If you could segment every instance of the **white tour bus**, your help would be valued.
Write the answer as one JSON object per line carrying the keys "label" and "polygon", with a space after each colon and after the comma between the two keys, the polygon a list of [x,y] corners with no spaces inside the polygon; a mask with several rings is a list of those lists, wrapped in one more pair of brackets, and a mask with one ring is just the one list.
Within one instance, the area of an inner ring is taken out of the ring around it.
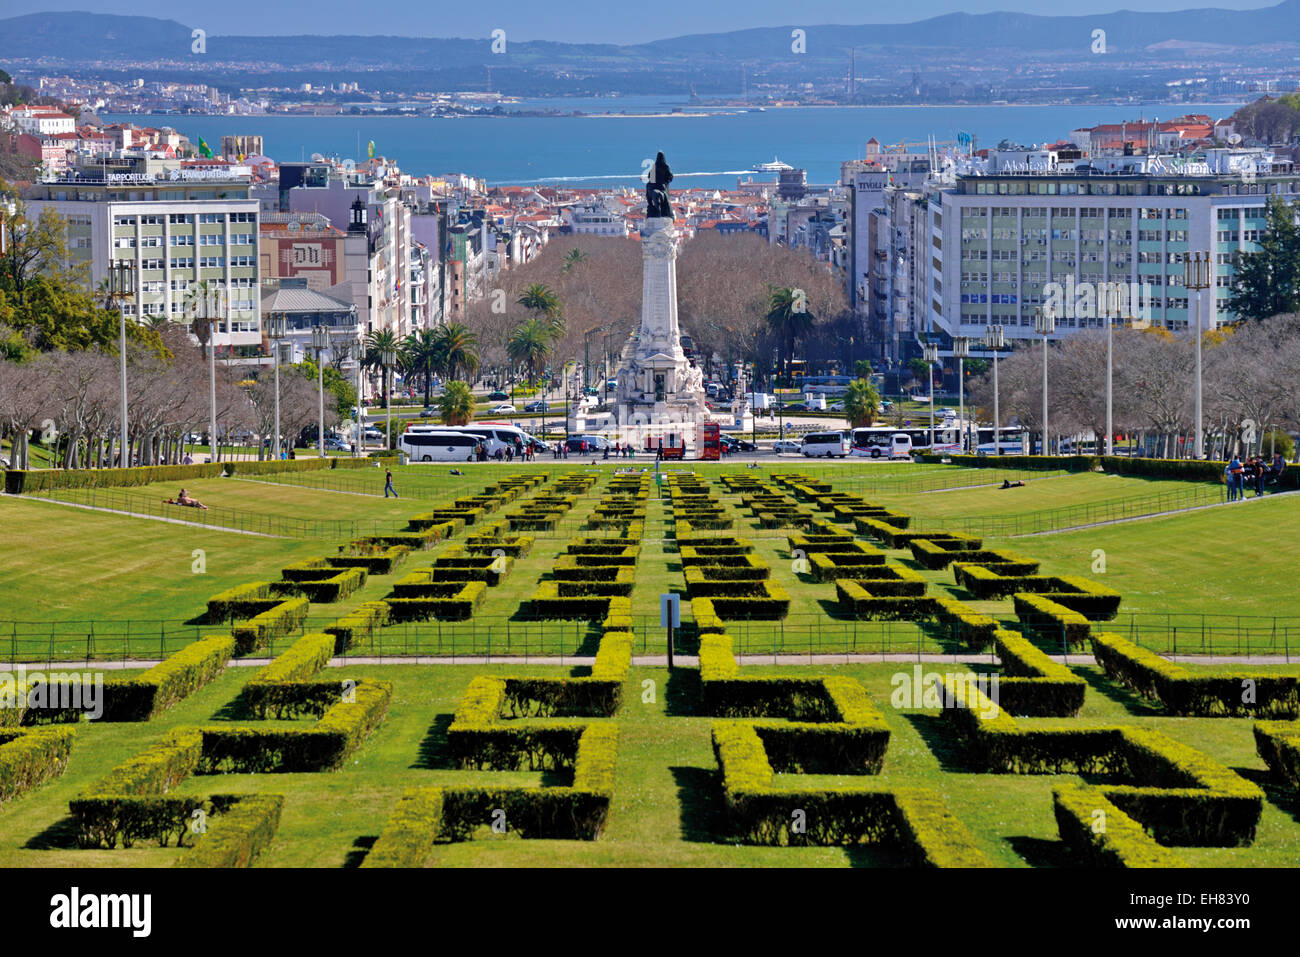
{"label": "white tour bus", "polygon": [[846,431],[812,432],[804,436],[801,447],[802,454],[807,457],[845,457],[849,454],[851,447],[850,433]]}
{"label": "white tour bus", "polygon": [[419,430],[406,432],[400,437],[399,449],[406,454],[409,462],[472,462],[475,448],[480,441],[480,437],[456,431]]}
{"label": "white tour bus", "polygon": [[498,450],[504,451],[507,446],[513,447],[517,452],[532,440],[530,435],[517,427],[501,423],[475,423],[470,425],[458,426],[434,425],[409,425],[406,434],[425,432],[456,432],[481,438],[485,443],[487,455],[493,458]]}
{"label": "white tour bus", "polygon": [[865,427],[853,430],[851,455],[875,458],[909,458],[913,448],[912,437],[906,432],[886,427],[882,428]]}

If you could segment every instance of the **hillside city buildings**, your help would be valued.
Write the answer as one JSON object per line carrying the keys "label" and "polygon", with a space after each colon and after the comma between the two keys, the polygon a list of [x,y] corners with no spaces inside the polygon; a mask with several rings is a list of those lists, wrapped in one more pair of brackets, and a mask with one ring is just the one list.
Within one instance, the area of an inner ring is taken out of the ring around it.
{"label": "hillside city buildings", "polygon": [[[863,329],[864,353],[885,368],[903,365],[930,339],[949,352],[954,335],[982,339],[988,325],[1001,325],[1009,341],[1035,338],[1035,311],[1057,297],[1057,339],[1104,322],[1096,308],[1075,309],[1073,290],[1105,284],[1135,291],[1124,306],[1136,318],[1178,332],[1196,323],[1195,296],[1183,286],[1183,260],[1191,251],[1210,251],[1215,271],[1200,320],[1207,328],[1236,319],[1227,306],[1234,252],[1257,250],[1269,196],[1295,197],[1300,190],[1294,147],[1241,146],[1229,122],[1195,114],[1161,122],[1143,120],[1070,131],[1068,137],[1047,145],[976,148],[974,141],[884,145],[871,137],[833,184],[808,183],[804,171],[775,160],[728,188],[674,190],[675,228],[685,238],[707,230],[749,234],[808,253],[842,279],[850,308]],[[218,155],[168,127],[83,123],[54,106],[0,110],[0,123],[41,166],[42,175],[22,192],[33,212],[50,207],[68,220],[71,253],[88,264],[93,281],[101,284],[116,261],[133,263],[138,281],[124,310],[138,320],[191,317],[196,287],[218,298],[217,348],[230,356],[265,356],[264,317],[294,304],[297,314],[326,313],[356,339],[381,330],[401,336],[463,319],[469,304],[489,294],[498,275],[527,263],[559,235],[639,239],[646,207],[637,187],[490,186],[466,173],[412,176],[381,155],[362,162],[323,158],[275,164],[257,136],[223,135]],[[310,337],[291,337],[295,359],[305,354]]]}

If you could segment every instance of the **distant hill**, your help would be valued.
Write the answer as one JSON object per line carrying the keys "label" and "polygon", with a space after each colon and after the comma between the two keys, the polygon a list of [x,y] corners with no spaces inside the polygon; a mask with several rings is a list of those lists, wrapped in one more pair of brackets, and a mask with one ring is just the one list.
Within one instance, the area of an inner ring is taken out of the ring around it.
{"label": "distant hill", "polygon": [[[1042,53],[1065,50],[1081,57],[1088,53],[1093,29],[1105,30],[1108,49],[1117,53],[1133,53],[1152,48],[1174,50],[1197,44],[1244,46],[1300,42],[1300,0],[1287,0],[1275,6],[1256,10],[1202,9],[1156,13],[1120,12],[1079,16],[1045,16],[1017,13],[951,14],[910,23],[806,26],[808,58],[840,58],[850,47],[895,51],[911,48],[962,48],[983,53],[1000,49]],[[577,44],[548,41],[510,42],[506,58],[491,53],[490,39],[328,36],[207,36],[207,56],[215,60],[264,63],[292,67],[326,62],[339,67],[384,64],[394,68],[456,68],[501,65],[539,67],[574,65],[604,69],[669,64],[688,58],[716,58],[724,61],[790,59],[791,26],[684,36],[635,45]],[[191,28],[170,19],[83,13],[47,13],[0,19],[0,61],[43,57],[83,63],[89,60],[191,60]]]}

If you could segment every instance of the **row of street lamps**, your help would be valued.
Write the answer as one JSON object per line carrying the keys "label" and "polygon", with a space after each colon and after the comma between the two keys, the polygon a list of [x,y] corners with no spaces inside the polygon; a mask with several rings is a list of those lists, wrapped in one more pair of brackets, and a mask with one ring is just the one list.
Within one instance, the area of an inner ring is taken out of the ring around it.
{"label": "row of street lamps", "polygon": [[[1203,424],[1202,293],[1213,284],[1211,253],[1204,251],[1188,253],[1184,260],[1184,286],[1195,293],[1190,303],[1195,319],[1194,458],[1205,458]],[[1048,340],[1056,331],[1056,317],[1052,309],[1039,306],[1035,312],[1035,331],[1043,340],[1042,385],[1042,454],[1050,454],[1048,439]],[[993,442],[996,455],[1000,447],[1000,427],[998,359],[1005,346],[1005,331],[1001,324],[988,324],[983,343],[993,358],[994,410]],[[1105,420],[1106,424],[1105,455],[1114,455],[1113,386],[1113,343],[1114,317],[1107,315],[1105,319],[1106,333]],[[956,335],[952,340],[952,354],[959,360],[959,421],[964,423],[964,359],[969,356],[970,338]],[[923,345],[924,361],[930,366],[938,361],[938,344],[925,341]],[[931,369],[930,382],[930,418],[931,448],[935,445],[933,374]],[[1122,318],[1126,326],[1137,321],[1131,312]]]}

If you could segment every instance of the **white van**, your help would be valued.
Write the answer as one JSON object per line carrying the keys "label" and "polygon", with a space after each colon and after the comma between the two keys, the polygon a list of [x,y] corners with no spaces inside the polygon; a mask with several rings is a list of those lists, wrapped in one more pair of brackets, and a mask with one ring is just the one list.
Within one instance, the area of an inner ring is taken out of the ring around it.
{"label": "white van", "polygon": [[890,442],[890,458],[910,458],[912,453],[912,443],[911,436],[907,433],[900,432],[892,434]]}
{"label": "white van", "polygon": [[809,433],[804,437],[801,447],[802,454],[807,457],[845,457],[849,454],[851,447],[850,433],[843,431]]}
{"label": "white van", "polygon": [[406,454],[409,462],[462,462],[473,461],[474,449],[480,441],[479,437],[456,431],[408,431],[401,436],[399,449]]}

